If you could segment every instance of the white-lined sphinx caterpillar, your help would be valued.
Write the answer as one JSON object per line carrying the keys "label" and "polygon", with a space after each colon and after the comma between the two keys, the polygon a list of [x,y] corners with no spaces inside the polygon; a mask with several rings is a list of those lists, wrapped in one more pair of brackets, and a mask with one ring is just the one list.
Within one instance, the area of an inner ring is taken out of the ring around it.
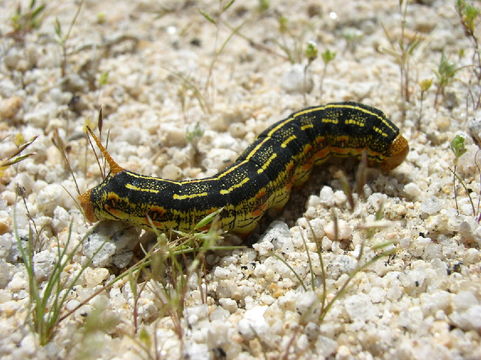
{"label": "white-lined sphinx caterpillar", "polygon": [[272,125],[259,135],[255,141],[242,153],[234,163],[214,176],[195,180],[175,181],[137,174],[124,169],[113,160],[96,136],[92,134],[110,167],[110,173],[102,183],[80,195],[79,199],[87,218],[91,222],[104,219],[120,220],[150,229],[152,223],[162,232],[170,229],[189,230],[207,215],[222,208],[220,218],[222,229],[240,234],[249,234],[267,210],[273,208],[280,209],[286,204],[293,186],[299,186],[307,180],[313,166],[327,160],[330,156],[343,157],[360,157],[363,151],[367,151],[368,165],[387,170],[393,169],[404,160],[409,150],[407,140],[399,134],[399,130],[380,110],[354,102],[343,102],[303,109]]}

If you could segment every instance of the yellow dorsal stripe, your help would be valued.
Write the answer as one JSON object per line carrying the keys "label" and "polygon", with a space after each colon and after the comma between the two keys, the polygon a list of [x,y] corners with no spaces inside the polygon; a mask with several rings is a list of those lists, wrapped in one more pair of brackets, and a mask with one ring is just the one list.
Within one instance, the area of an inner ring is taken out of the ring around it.
{"label": "yellow dorsal stripe", "polygon": [[124,186],[128,189],[137,191],[148,192],[155,193],[159,193],[159,190],[148,188],[141,188],[136,186],[129,183],[128,183]]}
{"label": "yellow dorsal stripe", "polygon": [[258,169],[257,173],[259,173],[259,174],[266,170],[270,165],[273,160],[277,157],[277,153],[273,153],[265,163],[263,164],[261,169]]}
{"label": "yellow dorsal stripe", "polygon": [[250,180],[248,177],[245,177],[242,181],[234,185],[227,189],[224,189],[220,190],[220,194],[224,195],[229,193],[233,191],[235,189],[241,187]]}
{"label": "yellow dorsal stripe", "polygon": [[207,196],[209,194],[206,192],[202,192],[204,193],[189,194],[181,195],[175,194],[173,195],[173,199],[179,200],[188,199],[199,197]]}

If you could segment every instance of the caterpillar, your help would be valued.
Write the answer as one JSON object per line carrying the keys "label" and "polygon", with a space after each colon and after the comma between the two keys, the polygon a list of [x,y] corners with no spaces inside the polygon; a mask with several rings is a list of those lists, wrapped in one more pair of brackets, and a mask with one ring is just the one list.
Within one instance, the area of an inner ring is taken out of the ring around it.
{"label": "caterpillar", "polygon": [[220,209],[220,223],[223,230],[243,235],[251,233],[267,210],[283,208],[289,198],[292,188],[300,186],[307,180],[313,166],[324,162],[331,157],[360,157],[363,152],[367,153],[368,165],[387,171],[393,169],[403,162],[409,150],[408,142],[399,132],[398,128],[379,110],[369,106],[353,102],[341,102],[306,108],[295,113],[267,128],[256,139],[237,159],[233,164],[210,178],[177,181],[142,175],[124,169],[115,162],[96,136],[90,132],[110,167],[110,172],[103,182],[80,195],[79,200],[88,221],[93,222],[104,219],[119,220],[150,229],[152,224],[162,232],[172,229],[189,231],[204,217]]}

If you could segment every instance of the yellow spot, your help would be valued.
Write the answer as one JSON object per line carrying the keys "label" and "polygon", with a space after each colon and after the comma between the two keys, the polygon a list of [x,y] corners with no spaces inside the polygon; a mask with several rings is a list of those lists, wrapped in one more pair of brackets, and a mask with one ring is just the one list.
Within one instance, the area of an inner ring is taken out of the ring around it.
{"label": "yellow spot", "polygon": [[118,201],[120,198],[118,194],[114,192],[109,192],[104,196],[104,200],[111,200]]}
{"label": "yellow spot", "polygon": [[309,128],[313,128],[315,126],[312,124],[309,124],[301,126],[301,130],[305,130]]}
{"label": "yellow spot", "polygon": [[203,193],[190,194],[182,195],[175,194],[173,195],[173,199],[179,200],[195,198],[198,197],[207,196],[208,194],[207,192],[203,192]]}
{"label": "yellow spot", "polygon": [[373,127],[373,130],[377,133],[383,136],[383,137],[387,137],[388,135],[379,128],[377,127]]}
{"label": "yellow spot", "polygon": [[296,136],[294,135],[292,135],[286,139],[281,145],[282,148],[286,148],[289,143],[296,139]]}
{"label": "yellow spot", "polygon": [[129,183],[125,185],[126,188],[132,190],[145,192],[158,193],[159,193],[159,190],[147,188],[140,188]]}
{"label": "yellow spot", "polygon": [[234,185],[227,189],[224,189],[220,191],[220,194],[224,195],[229,193],[233,191],[235,189],[241,187],[250,180],[248,177],[246,177],[240,182],[239,183]]}
{"label": "yellow spot", "polygon": [[258,169],[257,173],[259,173],[259,174],[266,170],[274,159],[277,157],[277,153],[273,153],[267,161],[263,164],[261,169]]}
{"label": "yellow spot", "polygon": [[339,123],[338,119],[324,118],[320,121],[323,123],[328,123],[337,124]]}
{"label": "yellow spot", "polygon": [[360,127],[364,127],[365,125],[366,124],[362,121],[357,120],[353,119],[349,119],[345,121],[345,124],[350,125],[355,125]]}

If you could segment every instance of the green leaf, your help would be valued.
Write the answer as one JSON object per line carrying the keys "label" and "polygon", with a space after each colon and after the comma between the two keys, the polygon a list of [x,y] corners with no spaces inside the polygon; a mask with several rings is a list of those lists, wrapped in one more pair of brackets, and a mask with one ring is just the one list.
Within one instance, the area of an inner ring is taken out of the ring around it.
{"label": "green leaf", "polygon": [[318,50],[317,45],[313,42],[308,42],[305,52],[305,55],[309,62],[311,62],[317,58],[318,54]]}
{"label": "green leaf", "polygon": [[152,340],[149,334],[145,328],[143,326],[139,334],[139,340],[146,345],[147,348],[150,348],[152,345]]}
{"label": "green leaf", "polygon": [[454,154],[456,158],[457,159],[464,154],[467,150],[465,146],[465,138],[460,135],[456,135],[450,144],[450,148]]}
{"label": "green leaf", "polygon": [[419,86],[420,86],[422,92],[424,92],[428,91],[432,84],[432,79],[424,79],[419,82]]}
{"label": "green leaf", "polygon": [[459,69],[458,67],[457,69],[455,64],[451,62],[447,58],[443,53],[441,56],[440,62],[438,66],[437,72],[435,73],[438,80],[439,85],[443,87],[447,86],[449,84],[453,81],[454,77]]}
{"label": "green leaf", "polygon": [[263,12],[269,9],[270,5],[270,0],[258,0],[259,4],[259,9],[262,13]]}
{"label": "green leaf", "polygon": [[54,30],[55,28],[55,33],[58,37],[60,40],[62,37],[62,29],[61,24],[58,19],[57,17],[55,20]]}
{"label": "green leaf", "polygon": [[321,55],[323,61],[326,66],[329,62],[330,62],[335,59],[336,55],[336,53],[331,51],[328,49],[327,48]]}
{"label": "green leaf", "polygon": [[43,12],[46,6],[47,5],[43,4],[39,6],[39,7],[32,11],[31,16],[32,20],[33,20]]}
{"label": "green leaf", "polygon": [[230,0],[223,8],[223,12],[230,8],[236,0]]}
{"label": "green leaf", "polygon": [[108,82],[109,77],[109,73],[110,72],[106,71],[102,73],[101,74],[99,78],[99,85],[102,86],[106,85]]}
{"label": "green leaf", "polygon": [[211,223],[214,219],[223,209],[224,208],[221,208],[217,210],[208,215],[201,220],[195,225],[194,230],[197,230],[205,228],[205,227]]}
{"label": "green leaf", "polygon": [[279,15],[278,21],[279,25],[279,29],[280,33],[286,33],[288,30],[288,20],[285,16],[281,15],[280,17]]}
{"label": "green leaf", "polygon": [[215,25],[217,24],[215,20],[207,13],[202,10],[199,10],[199,13],[208,21]]}

